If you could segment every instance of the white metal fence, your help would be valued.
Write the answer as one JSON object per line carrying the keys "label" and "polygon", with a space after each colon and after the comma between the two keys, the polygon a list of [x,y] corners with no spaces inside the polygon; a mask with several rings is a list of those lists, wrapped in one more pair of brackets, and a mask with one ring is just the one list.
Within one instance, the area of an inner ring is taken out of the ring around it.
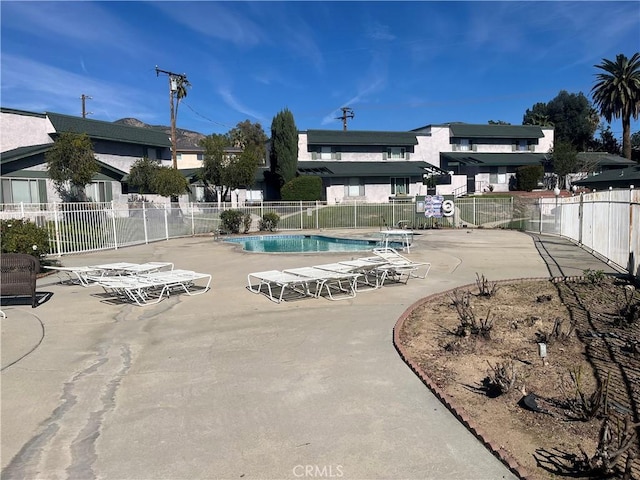
{"label": "white metal fence", "polygon": [[29,220],[48,229],[50,240],[50,253],[58,255],[117,248],[180,237],[207,234],[217,231],[221,226],[220,214],[225,210],[236,209],[249,214],[251,219],[250,231],[258,231],[261,218],[267,213],[274,212],[280,217],[278,230],[383,228],[401,226],[422,229],[444,226],[459,227],[509,228],[560,235],[571,239],[634,274],[639,276],[640,246],[640,190],[612,190],[564,198],[523,199],[516,197],[495,198],[473,197],[455,199],[454,215],[450,217],[426,218],[423,212],[417,211],[415,203],[348,203],[329,205],[323,202],[266,202],[238,205],[227,203],[156,204],[148,202],[109,203],[96,203],[0,204],[0,220],[16,218]]}
{"label": "white metal fence", "polygon": [[541,198],[530,212],[530,218],[525,227],[526,230],[563,236],[592,251],[608,261],[640,278],[640,189],[613,189],[565,198]]}

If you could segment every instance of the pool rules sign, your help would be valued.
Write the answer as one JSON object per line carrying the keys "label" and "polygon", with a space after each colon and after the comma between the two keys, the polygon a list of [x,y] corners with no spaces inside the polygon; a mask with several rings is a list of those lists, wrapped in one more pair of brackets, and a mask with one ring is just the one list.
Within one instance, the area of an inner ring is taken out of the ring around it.
{"label": "pool rules sign", "polygon": [[454,212],[454,204],[452,200],[445,200],[443,195],[428,195],[424,197],[424,214],[426,218],[439,218],[452,216]]}

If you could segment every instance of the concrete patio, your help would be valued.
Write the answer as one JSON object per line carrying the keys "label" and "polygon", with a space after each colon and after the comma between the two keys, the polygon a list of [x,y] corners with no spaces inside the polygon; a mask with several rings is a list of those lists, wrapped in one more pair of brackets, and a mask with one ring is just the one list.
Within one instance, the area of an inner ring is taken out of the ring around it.
{"label": "concrete patio", "polygon": [[[491,280],[549,276],[549,271],[531,236],[511,230],[457,230],[420,231],[408,257],[433,263],[427,279],[413,279],[406,285],[391,285],[342,301],[307,299],[277,304],[246,290],[246,277],[249,272],[316,265],[366,255],[357,253],[291,254],[253,254],[208,237],[196,237],[61,258],[65,267],[117,262],[169,261],[180,268],[213,274],[212,290],[200,296],[175,295],[149,307],[108,304],[96,295],[101,288],[61,285],[55,274],[39,280],[38,291],[51,293],[50,298],[34,310],[27,306],[3,306],[2,335],[1,438],[3,479],[230,479],[337,478],[360,479],[488,479],[513,478],[512,474],[447,411],[402,361],[392,345],[392,329],[399,316],[415,301],[427,295],[474,282],[477,272]],[[582,268],[612,269],[576,247],[562,245],[563,262],[579,274]]]}

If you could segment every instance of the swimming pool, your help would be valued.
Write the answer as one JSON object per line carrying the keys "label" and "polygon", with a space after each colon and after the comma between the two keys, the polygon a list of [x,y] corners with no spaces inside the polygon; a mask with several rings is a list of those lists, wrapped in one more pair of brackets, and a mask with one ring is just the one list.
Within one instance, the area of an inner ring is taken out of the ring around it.
{"label": "swimming pool", "polygon": [[261,235],[253,236],[224,239],[227,242],[242,244],[245,251],[269,253],[294,253],[317,252],[337,252],[370,251],[380,245],[380,241],[376,240],[338,238],[319,235]]}

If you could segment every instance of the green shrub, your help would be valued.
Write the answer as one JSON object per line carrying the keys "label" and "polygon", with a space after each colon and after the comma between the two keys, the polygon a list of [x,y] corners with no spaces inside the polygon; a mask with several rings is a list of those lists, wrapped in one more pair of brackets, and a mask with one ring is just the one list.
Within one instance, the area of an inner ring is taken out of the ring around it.
{"label": "green shrub", "polygon": [[49,235],[47,229],[39,226],[27,220],[19,220],[12,219],[0,221],[1,253],[22,253],[31,255],[39,259],[49,253]]}
{"label": "green shrub", "polygon": [[591,284],[599,285],[603,283],[605,278],[605,273],[603,270],[599,270],[585,269],[583,273],[584,278]]}
{"label": "green shrub", "polygon": [[544,168],[540,165],[526,165],[516,169],[516,188],[520,191],[532,191],[538,186],[538,182],[544,177]]}
{"label": "green shrub", "polygon": [[264,214],[259,223],[259,231],[268,231],[272,232],[276,230],[279,222],[280,218],[278,214],[274,212],[268,212]]}
{"label": "green shrub", "polygon": [[230,233],[240,233],[240,227],[243,222],[244,216],[243,212],[239,210],[224,210],[220,215],[221,222],[224,230]]}
{"label": "green shrub", "polygon": [[281,199],[284,201],[316,201],[322,199],[322,179],[317,176],[305,176],[307,175],[297,177],[284,184],[281,189]]}

